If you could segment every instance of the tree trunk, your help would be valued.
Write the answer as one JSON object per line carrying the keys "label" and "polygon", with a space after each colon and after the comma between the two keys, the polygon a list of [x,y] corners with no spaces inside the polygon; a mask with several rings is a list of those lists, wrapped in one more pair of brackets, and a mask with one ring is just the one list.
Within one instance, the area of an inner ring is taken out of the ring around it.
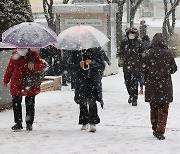
{"label": "tree trunk", "polygon": [[53,30],[55,31],[55,27],[54,14],[52,12],[52,6],[54,2],[52,1],[54,0],[49,0],[49,3],[48,0],[43,0],[43,3],[44,15],[47,21],[48,27],[49,27]]}
{"label": "tree trunk", "polygon": [[[168,3],[167,0],[164,0],[164,5],[165,15],[162,28],[162,32],[166,40],[167,40],[167,44],[170,46],[172,46],[172,36],[174,32],[175,24],[175,19],[176,21],[175,14],[175,10],[176,8],[179,4],[180,0],[174,0],[174,2],[171,0],[170,1],[171,7],[169,11],[168,10],[168,5],[167,7]],[[171,27],[170,22],[169,19],[170,15],[172,15],[172,25]]]}
{"label": "tree trunk", "polygon": [[[56,31],[56,24],[54,15],[52,11],[52,7],[54,3],[54,1],[52,0],[47,1],[49,0],[43,0],[43,3],[44,15],[47,21],[48,27],[49,27],[53,30]],[[63,0],[63,4],[67,4],[69,1],[70,0]]]}
{"label": "tree trunk", "polygon": [[112,2],[119,4],[118,5],[118,13],[116,15],[116,32],[117,46],[117,52],[119,52],[122,39],[122,33],[123,35],[122,28],[122,21],[123,11],[123,7],[126,1],[126,0],[121,1],[117,0]]}
{"label": "tree trunk", "polygon": [[136,3],[134,0],[130,0],[130,7],[131,5],[130,14],[130,28],[134,27],[134,18],[137,11],[137,10],[142,2],[144,0],[138,0]]}

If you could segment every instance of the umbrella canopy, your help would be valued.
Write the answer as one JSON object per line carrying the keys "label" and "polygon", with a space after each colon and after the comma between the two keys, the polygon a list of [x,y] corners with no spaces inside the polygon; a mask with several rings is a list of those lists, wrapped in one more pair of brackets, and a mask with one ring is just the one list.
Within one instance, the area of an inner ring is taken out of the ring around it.
{"label": "umbrella canopy", "polygon": [[11,27],[2,34],[2,42],[8,44],[15,46],[18,48],[43,48],[47,46],[56,42],[57,42],[57,37],[56,33],[47,27],[44,26],[34,22],[24,22],[22,23]]}
{"label": "umbrella canopy", "polygon": [[97,47],[101,47],[106,44],[109,40],[102,32],[91,26],[87,26],[79,25],[78,26],[74,26],[67,29],[62,32],[58,35],[58,41],[55,45],[58,49],[75,50],[79,50],[92,48]]}
{"label": "umbrella canopy", "polygon": [[13,48],[17,48],[16,47],[9,45],[8,45],[4,43],[0,42],[0,48],[5,48],[6,49],[11,48],[9,49]]}

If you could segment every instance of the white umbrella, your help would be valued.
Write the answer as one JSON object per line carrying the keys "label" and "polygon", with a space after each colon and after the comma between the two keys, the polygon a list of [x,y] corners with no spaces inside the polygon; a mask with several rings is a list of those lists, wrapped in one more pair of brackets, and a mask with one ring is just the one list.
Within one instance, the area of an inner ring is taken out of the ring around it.
{"label": "white umbrella", "polygon": [[58,49],[75,50],[79,50],[92,48],[97,47],[101,47],[106,44],[109,40],[106,35],[102,33],[102,32],[91,26],[87,26],[79,25],[78,26],[74,26],[67,29],[62,32],[58,35],[57,41],[58,41],[55,45]]}

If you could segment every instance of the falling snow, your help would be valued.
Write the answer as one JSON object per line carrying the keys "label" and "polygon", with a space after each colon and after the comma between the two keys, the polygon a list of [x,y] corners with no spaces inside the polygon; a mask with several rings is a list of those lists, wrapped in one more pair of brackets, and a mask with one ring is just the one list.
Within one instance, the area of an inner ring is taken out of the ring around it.
{"label": "falling snow", "polygon": [[[99,105],[99,115],[101,119],[101,123],[97,125],[97,133],[89,133],[87,129],[85,132],[80,130],[81,127],[78,123],[79,106],[73,101],[74,93],[75,92],[70,90],[70,86],[61,88],[63,90],[40,93],[36,98],[36,111],[34,129],[32,132],[28,132],[24,129],[20,132],[14,132],[10,129],[13,124],[13,110],[5,111],[0,113],[1,118],[0,133],[1,138],[0,145],[1,153],[6,154],[11,154],[18,153],[22,154],[26,153],[37,154],[35,153],[46,154],[86,154],[84,153],[94,154],[151,154],[155,153],[160,154],[180,154],[180,149],[179,145],[180,137],[180,116],[179,107],[180,109],[179,99],[180,71],[172,75],[174,87],[174,101],[170,106],[166,134],[165,132],[166,140],[160,141],[153,137],[149,117],[149,104],[144,102],[144,95],[140,95],[138,101],[138,107],[133,107],[127,103],[128,95],[124,83],[122,70],[120,67],[119,74],[103,78],[103,95],[105,104],[104,109],[101,109]],[[22,104],[24,117],[25,117],[25,106],[24,99]],[[176,61],[179,67],[180,65],[180,58],[177,58]],[[25,123],[22,124],[25,128]]]}

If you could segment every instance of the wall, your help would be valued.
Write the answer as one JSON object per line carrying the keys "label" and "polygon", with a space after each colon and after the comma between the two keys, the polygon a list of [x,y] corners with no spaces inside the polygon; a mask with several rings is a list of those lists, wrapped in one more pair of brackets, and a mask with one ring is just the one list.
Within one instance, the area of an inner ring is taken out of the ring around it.
{"label": "wall", "polygon": [[4,51],[0,50],[0,108],[5,105],[9,105],[7,104],[11,103],[11,96],[9,90],[9,85],[6,89],[3,85],[3,78],[5,70],[9,61],[9,58],[12,52],[11,50],[6,50]]}

